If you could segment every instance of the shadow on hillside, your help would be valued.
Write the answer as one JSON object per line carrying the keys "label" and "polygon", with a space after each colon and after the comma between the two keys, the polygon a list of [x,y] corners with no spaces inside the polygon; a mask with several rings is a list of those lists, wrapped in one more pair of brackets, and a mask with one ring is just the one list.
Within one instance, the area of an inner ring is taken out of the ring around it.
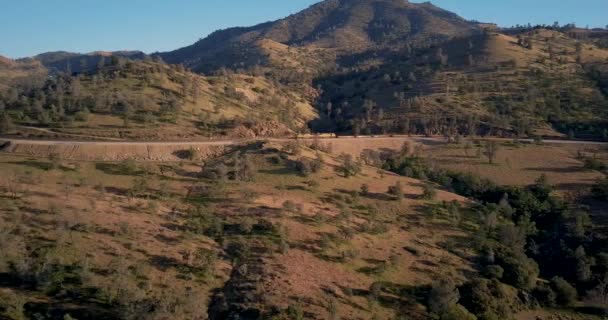
{"label": "shadow on hillside", "polygon": [[117,164],[107,163],[96,163],[95,166],[96,169],[106,174],[111,175],[135,176],[145,173],[143,171],[138,169],[138,170],[131,172],[128,171],[124,169],[121,165]]}
{"label": "shadow on hillside", "polygon": [[258,172],[262,173],[276,175],[290,175],[295,173],[292,169],[285,167],[281,167],[283,168],[269,169],[261,170]]}
{"label": "shadow on hillside", "polygon": [[[18,165],[25,166],[32,168],[37,169],[44,171],[49,171],[53,169],[53,167],[51,163],[42,162],[34,161],[21,161],[17,162],[8,162],[8,164]],[[66,172],[75,171],[74,169],[66,167],[62,165],[58,165],[60,166],[56,169]]]}
{"label": "shadow on hillside", "polygon": [[407,314],[415,319],[427,319],[429,315],[419,308],[420,304],[426,304],[430,290],[430,286],[418,286],[402,285],[390,282],[384,282],[380,281],[372,284],[369,289],[351,288],[338,285],[342,291],[354,296],[363,297],[377,302],[382,306],[386,308],[399,310],[403,312],[407,309]]}
{"label": "shadow on hillside", "polygon": [[537,167],[531,168],[525,168],[526,171],[549,172],[556,173],[578,173],[584,170],[582,166],[568,166],[570,167],[556,168]]}

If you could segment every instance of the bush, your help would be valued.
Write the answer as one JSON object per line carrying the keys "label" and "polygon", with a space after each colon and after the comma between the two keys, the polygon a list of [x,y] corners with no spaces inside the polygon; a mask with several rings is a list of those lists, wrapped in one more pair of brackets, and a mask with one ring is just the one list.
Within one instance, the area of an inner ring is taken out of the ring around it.
{"label": "bush", "polygon": [[207,179],[225,181],[228,177],[228,168],[225,164],[221,163],[218,164],[210,168],[204,168],[202,172],[202,177]]}
{"label": "bush", "polygon": [[422,198],[425,200],[433,200],[436,198],[437,194],[436,190],[435,189],[432,185],[428,184],[427,184],[423,187],[423,191]]}
{"label": "bush", "polygon": [[235,169],[234,178],[236,181],[240,181],[249,182],[254,181],[256,173],[257,173],[257,169],[256,165],[253,160],[250,156],[246,156],[242,158],[237,157],[235,161],[234,167]]}
{"label": "bush", "polygon": [[25,314],[25,306],[26,300],[20,296],[13,294],[9,291],[6,292],[0,291],[0,310],[3,310],[2,315],[6,316],[8,320],[9,319],[18,320],[22,320],[28,319]]}
{"label": "bush", "polygon": [[592,190],[592,194],[594,198],[602,200],[608,200],[608,179],[605,179],[593,185]]}
{"label": "bush", "polygon": [[404,194],[402,185],[400,181],[397,181],[395,185],[391,186],[389,186],[388,191],[389,194],[394,196],[398,199],[396,200],[401,200],[404,198]]}
{"label": "bush", "polygon": [[591,170],[602,171],[606,170],[607,168],[606,164],[605,164],[601,161],[595,158],[585,158],[584,161],[584,168]]}
{"label": "bush", "polygon": [[365,196],[369,195],[370,190],[369,189],[369,185],[367,184],[362,184],[360,188],[361,192],[361,195]]}
{"label": "bush", "polygon": [[576,302],[578,294],[576,289],[569,283],[561,277],[554,277],[551,281],[551,288],[555,291],[556,297],[556,301],[559,305],[566,306],[572,306]]}
{"label": "bush", "polygon": [[187,157],[186,158],[191,161],[193,161],[199,158],[200,156],[200,154],[198,150],[193,147],[190,147],[185,153]]}
{"label": "bush", "polygon": [[121,161],[119,165],[120,172],[126,175],[132,175],[136,174],[137,170],[138,170],[136,162],[132,159],[126,159],[122,161]]}
{"label": "bush", "polygon": [[432,285],[431,290],[428,297],[428,303],[429,311],[435,315],[442,316],[448,313],[455,307],[458,302],[460,295],[458,290],[452,280],[442,279]]}
{"label": "bush", "polygon": [[296,156],[298,156],[301,154],[301,150],[300,146],[298,142],[289,142],[282,148],[282,152]]}
{"label": "bush", "polygon": [[549,286],[545,285],[541,285],[534,289],[532,293],[535,298],[538,302],[541,306],[554,307],[556,302],[556,295],[552,288]]}
{"label": "bush", "polygon": [[516,292],[510,292],[508,287],[496,280],[480,279],[475,279],[461,287],[462,296],[460,303],[472,312],[482,319],[510,319],[515,309],[519,309],[519,301]]}
{"label": "bush", "polygon": [[360,164],[355,161],[354,160],[352,156],[348,154],[342,154],[339,158],[339,159],[341,163],[336,169],[337,172],[342,174],[345,178],[349,178],[357,175],[361,172],[361,168]]}
{"label": "bush", "polygon": [[485,272],[486,277],[490,278],[491,279],[500,279],[502,278],[504,274],[504,270],[501,266],[497,265],[488,265],[486,268],[484,274]]}
{"label": "bush", "polygon": [[9,114],[5,112],[3,112],[0,116],[0,134],[4,134],[12,132],[14,129],[14,125],[11,118]]}
{"label": "bush", "polygon": [[90,113],[88,109],[85,109],[85,110],[75,113],[74,117],[76,121],[84,122],[88,121]]}
{"label": "bush", "polygon": [[453,306],[448,312],[441,317],[441,320],[477,320],[477,317],[468,311],[466,308],[459,304]]}
{"label": "bush", "polygon": [[519,289],[528,290],[535,288],[539,272],[539,266],[534,260],[528,257],[524,253],[512,252],[508,250],[501,250],[497,255],[497,262],[504,270],[504,274],[503,278],[506,283],[510,284]]}
{"label": "bush", "polygon": [[318,154],[317,159],[313,160],[303,157],[299,158],[294,164],[295,168],[300,174],[304,176],[308,176],[311,174],[319,172],[322,168],[322,164],[323,164],[322,160]]}

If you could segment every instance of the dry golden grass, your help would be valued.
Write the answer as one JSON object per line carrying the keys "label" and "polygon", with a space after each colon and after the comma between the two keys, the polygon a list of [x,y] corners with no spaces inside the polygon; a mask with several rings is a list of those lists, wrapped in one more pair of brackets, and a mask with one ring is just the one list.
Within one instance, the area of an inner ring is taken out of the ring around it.
{"label": "dry golden grass", "polygon": [[603,177],[602,173],[585,169],[581,160],[576,158],[579,151],[588,155],[595,154],[606,157],[608,153],[604,147],[579,145],[546,145],[522,144],[517,147],[508,144],[500,148],[495,163],[490,165],[486,156],[477,157],[478,149],[484,147],[473,147],[467,154],[463,146],[443,145],[427,146],[424,152],[431,162],[443,168],[472,173],[489,179],[499,184],[506,185],[528,185],[534,183],[542,174],[546,175],[550,183],[562,192],[567,192],[581,190],[588,188],[599,179]]}

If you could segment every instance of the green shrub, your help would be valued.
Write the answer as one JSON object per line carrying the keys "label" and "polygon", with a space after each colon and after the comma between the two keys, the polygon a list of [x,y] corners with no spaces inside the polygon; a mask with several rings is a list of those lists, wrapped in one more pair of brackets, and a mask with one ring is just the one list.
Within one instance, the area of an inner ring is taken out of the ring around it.
{"label": "green shrub", "polygon": [[119,165],[119,169],[122,174],[129,175],[134,175],[136,174],[138,170],[137,163],[132,159],[124,159],[126,160],[121,161]]}
{"label": "green shrub", "polygon": [[488,265],[485,269],[485,274],[488,278],[493,279],[500,279],[502,278],[504,274],[504,270],[501,266],[497,265]]}
{"label": "green shrub", "polygon": [[535,298],[542,306],[553,307],[555,306],[556,302],[556,294],[550,286],[546,285],[541,285],[534,289],[532,293]]}
{"label": "green shrub", "polygon": [[433,200],[436,198],[437,194],[436,190],[435,189],[432,185],[428,184],[427,184],[423,187],[423,191],[422,198],[425,200]]}
{"label": "green shrub", "polygon": [[346,178],[349,178],[358,175],[361,171],[361,167],[359,163],[355,161],[351,155],[347,154],[342,154],[339,158],[341,163],[336,169],[337,172],[341,174]]}
{"label": "green shrub", "polygon": [[470,282],[466,283],[461,289],[462,296],[460,300],[461,304],[481,319],[510,319],[513,313],[520,308],[520,303],[515,290],[509,290],[507,286],[496,280],[480,279],[475,279]]}
{"label": "green shrub", "polygon": [[402,200],[404,197],[403,187],[400,181],[397,181],[395,185],[391,186],[389,186],[388,191],[389,194],[394,196],[398,199],[396,200]]}
{"label": "green shrub", "polygon": [[429,311],[434,314],[440,316],[446,315],[455,307],[458,302],[460,298],[460,294],[453,281],[446,279],[442,279],[432,284],[431,290],[430,290],[428,298],[428,303]]}
{"label": "green shrub", "polygon": [[576,289],[569,283],[561,277],[554,277],[551,281],[551,288],[555,291],[556,297],[556,301],[559,305],[566,306],[571,306],[576,302],[578,294]]}
{"label": "green shrub", "polygon": [[504,270],[503,280],[507,283],[512,285],[518,289],[527,290],[533,289],[536,285],[537,280],[539,273],[539,266],[534,260],[526,256],[525,254],[517,252],[512,252],[509,250],[500,250],[496,257],[498,266],[499,264]]}
{"label": "green shrub", "polygon": [[605,180],[600,181],[593,185],[592,189],[592,193],[593,197],[602,200],[608,200],[608,179],[603,179]]}
{"label": "green shrub", "polygon": [[477,320],[477,317],[468,311],[466,308],[459,304],[453,306],[448,312],[441,317],[441,320]]}

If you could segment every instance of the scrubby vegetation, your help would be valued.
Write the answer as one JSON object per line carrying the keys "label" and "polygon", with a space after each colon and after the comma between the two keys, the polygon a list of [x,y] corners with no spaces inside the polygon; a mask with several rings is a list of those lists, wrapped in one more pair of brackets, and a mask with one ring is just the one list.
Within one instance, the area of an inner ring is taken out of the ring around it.
{"label": "scrubby vegetation", "polygon": [[[258,135],[256,125],[266,123],[268,134],[284,134],[292,130],[298,130],[312,114],[312,109],[303,96],[289,91],[262,78],[242,75],[230,75],[206,77],[192,73],[179,65],[168,65],[159,60],[146,59],[142,61],[135,61],[119,57],[99,60],[97,67],[78,73],[57,73],[45,81],[38,80],[33,76],[0,93],[0,102],[2,109],[0,133],[15,133],[15,125],[48,128],[59,134],[78,134],[90,137],[135,138],[148,138],[167,139],[177,135],[206,136],[231,134],[238,135]],[[171,133],[170,127],[181,126],[181,132]],[[161,137],[154,128],[168,128]],[[284,127],[271,128],[274,121],[274,127],[280,124]]]}
{"label": "scrubby vegetation", "polygon": [[[75,54],[56,52],[14,61],[0,57],[0,134],[4,137],[133,140],[181,140],[156,149],[145,144],[117,144],[121,152],[100,160],[86,154],[94,144],[55,144],[47,148],[1,143],[0,165],[0,319],[420,319],[461,320],[528,319],[534,311],[548,317],[598,320],[608,316],[608,231],[605,214],[608,201],[607,159],[604,144],[555,146],[547,138],[608,140],[608,30],[581,30],[572,25],[499,27],[467,20],[427,3],[380,0],[328,0],[277,22],[219,31],[191,46],[171,52],[148,55],[138,52]],[[319,137],[322,132],[354,135],[345,139]],[[197,141],[222,136],[226,141]],[[429,136],[408,138],[394,134]],[[566,175],[577,179],[553,180]]]}
{"label": "scrubby vegetation", "polygon": [[[509,318],[521,308],[529,307],[535,303],[548,307],[558,306],[574,306],[580,298],[595,295],[605,287],[606,269],[603,263],[607,238],[604,226],[593,224],[585,205],[576,201],[569,202],[553,194],[553,190],[545,176],[541,176],[534,185],[523,188],[519,187],[499,186],[488,180],[471,175],[431,168],[420,158],[407,156],[408,148],[404,147],[401,152],[388,157],[384,165],[387,169],[410,176],[428,179],[454,192],[479,201],[471,208],[478,214],[478,228],[475,232],[475,246],[479,253],[479,267],[486,278],[464,285],[467,294],[461,303],[481,319]],[[601,181],[593,187],[592,194],[599,199],[607,200],[601,190],[605,183]],[[608,312],[607,306],[594,305],[600,315]],[[529,293],[535,302],[519,298]],[[508,297],[508,290],[517,290],[521,293]],[[492,305],[497,305],[495,310],[490,309]],[[490,283],[496,289],[489,289]]]}

